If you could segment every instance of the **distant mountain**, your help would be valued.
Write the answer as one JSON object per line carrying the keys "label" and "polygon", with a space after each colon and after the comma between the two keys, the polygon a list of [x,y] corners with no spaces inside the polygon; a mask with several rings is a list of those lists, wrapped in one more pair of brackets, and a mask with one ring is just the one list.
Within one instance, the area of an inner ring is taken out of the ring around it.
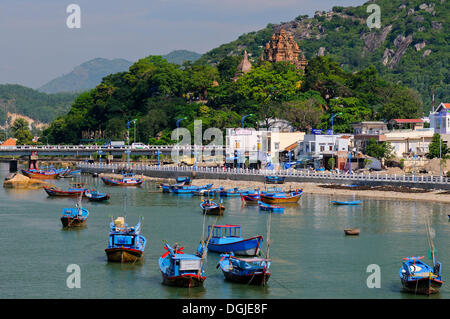
{"label": "distant mountain", "polygon": [[194,62],[199,59],[203,55],[192,51],[184,50],[175,50],[166,55],[161,56],[166,59],[168,62],[177,64],[182,65],[184,61],[189,61]]}
{"label": "distant mountain", "polygon": [[133,63],[124,59],[114,59],[110,60],[102,58],[97,58],[86,62],[74,68],[72,72],[59,77],[38,88],[39,91],[46,93],[71,92],[79,92],[91,89],[98,85],[101,82],[102,78],[110,74],[114,73],[127,71],[128,69]]}
{"label": "distant mountain", "polygon": [[47,94],[24,86],[13,84],[0,85],[0,125],[3,125],[5,121],[7,113],[22,115],[31,119],[39,123],[50,123],[58,116],[66,114],[70,109],[72,103],[77,95],[76,93],[67,93]]}
{"label": "distant mountain", "polygon": [[[272,24],[261,30],[244,34],[234,41],[222,45],[204,54],[198,62],[215,65],[228,55],[243,57],[244,49],[249,53],[251,63],[255,63],[264,51],[265,45],[271,38],[273,33],[283,29],[293,35],[308,60],[318,55],[326,55],[339,63],[345,70],[355,72],[374,65],[386,80],[402,84],[415,89],[420,93],[424,103],[424,109],[428,111],[431,107],[432,88],[435,89],[436,101],[448,101],[450,94],[450,65],[450,9],[449,0],[372,0],[360,6],[350,7],[334,6],[330,12],[317,11],[313,17],[301,15],[291,21]],[[375,3],[381,8],[381,28],[368,28],[367,21],[370,15],[367,11],[369,5]]]}

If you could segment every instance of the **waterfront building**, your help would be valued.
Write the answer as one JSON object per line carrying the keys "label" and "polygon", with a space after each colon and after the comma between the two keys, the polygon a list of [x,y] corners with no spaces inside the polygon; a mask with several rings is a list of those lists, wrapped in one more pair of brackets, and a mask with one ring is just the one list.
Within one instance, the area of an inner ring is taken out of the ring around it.
{"label": "waterfront building", "polygon": [[397,130],[393,130],[385,134],[385,141],[390,143],[393,148],[395,155],[400,158],[405,158],[410,157],[416,155],[420,156],[424,156],[429,150],[429,145],[432,141],[432,138],[434,134],[434,130],[430,128],[419,128],[421,129]]}
{"label": "waterfront building", "polygon": [[350,145],[351,137],[350,135],[305,134],[303,141],[298,141],[297,156],[299,162],[305,164],[309,163],[317,169],[326,167],[330,158],[335,158],[336,168],[343,170],[345,169]]}
{"label": "waterfront building", "polygon": [[260,168],[268,165],[276,169],[281,166],[279,164],[283,159],[281,153],[290,145],[300,140],[303,140],[304,132],[280,132],[276,129],[272,130],[263,129],[258,131],[252,128],[228,128],[226,131],[226,161],[230,166],[241,167],[247,162],[250,167]]}
{"label": "waterfront building", "polygon": [[370,139],[374,139],[378,142],[383,142],[387,140],[385,135],[388,131],[387,123],[380,121],[361,121],[363,122],[352,123],[353,131],[353,145],[356,150],[361,151],[365,149],[367,144]]}

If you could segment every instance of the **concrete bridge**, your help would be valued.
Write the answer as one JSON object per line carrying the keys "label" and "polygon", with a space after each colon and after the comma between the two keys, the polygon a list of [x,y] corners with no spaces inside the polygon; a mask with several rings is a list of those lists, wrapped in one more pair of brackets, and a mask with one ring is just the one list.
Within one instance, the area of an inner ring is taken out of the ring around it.
{"label": "concrete bridge", "polygon": [[109,154],[119,156],[128,153],[130,155],[143,155],[147,156],[162,155],[171,155],[173,151],[179,151],[180,155],[183,152],[194,155],[196,151],[210,151],[212,156],[219,150],[226,151],[222,147],[206,145],[202,146],[180,145],[149,145],[142,149],[137,149],[130,146],[110,147],[112,146],[80,145],[21,145],[19,146],[0,146],[0,156],[29,156],[33,155],[44,156],[89,156],[95,153],[98,155],[104,155]]}

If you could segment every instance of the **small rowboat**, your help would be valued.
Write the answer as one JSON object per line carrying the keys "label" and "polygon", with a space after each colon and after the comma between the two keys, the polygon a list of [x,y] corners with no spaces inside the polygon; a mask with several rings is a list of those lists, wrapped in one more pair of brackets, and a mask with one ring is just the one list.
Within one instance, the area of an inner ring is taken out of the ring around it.
{"label": "small rowboat", "polygon": [[242,201],[247,204],[254,204],[256,205],[260,199],[260,195],[258,194],[254,195],[256,194],[247,195],[241,194],[241,201]]}
{"label": "small rowboat", "polygon": [[258,205],[260,209],[276,213],[283,213],[285,208],[281,206],[277,205],[272,205],[264,203],[260,201],[258,201]]}
{"label": "small rowboat", "polygon": [[63,227],[79,227],[85,225],[87,219],[89,214],[88,210],[84,208],[81,208],[77,203],[76,208],[64,208],[63,207],[61,220]]}
{"label": "small rowboat", "polygon": [[356,201],[331,201],[332,204],[337,205],[358,205],[362,203],[361,199]]}
{"label": "small rowboat", "polygon": [[125,177],[121,179],[118,180],[106,178],[107,177],[101,177],[102,181],[107,185],[112,186],[138,186],[142,185],[144,181],[142,177],[140,178],[129,177]]}
{"label": "small rowboat", "polygon": [[30,178],[37,179],[55,179],[59,177],[60,171],[50,170],[52,171],[35,170],[29,169],[31,170],[22,170],[23,175],[24,175]]}
{"label": "small rowboat", "polygon": [[283,176],[265,176],[265,182],[268,184],[284,184],[285,180],[285,177]]}
{"label": "small rowboat", "polygon": [[223,215],[225,208],[225,207],[222,203],[216,204],[215,202],[208,200],[210,199],[204,199],[200,205],[200,206],[204,214],[211,215]]}
{"label": "small rowboat", "polygon": [[108,200],[110,197],[110,195],[106,193],[102,193],[95,190],[86,190],[84,194],[85,197],[88,198],[89,201],[96,201],[98,202]]}
{"label": "small rowboat", "polygon": [[262,194],[260,195],[262,203],[263,202],[269,204],[290,203],[297,203],[301,197],[303,193],[303,189],[297,189],[296,191],[287,193],[285,192],[274,193],[268,194]]}
{"label": "small rowboat", "polygon": [[171,286],[184,287],[188,288],[202,286],[206,278],[205,271],[204,273],[202,258],[196,255],[190,254],[184,254],[182,251],[184,247],[178,247],[176,244],[173,248],[166,243],[164,247],[167,251],[159,258],[159,265],[163,281],[163,284]]}
{"label": "small rowboat", "polygon": [[348,235],[359,235],[360,233],[360,229],[344,229],[345,234]]}
{"label": "small rowboat", "polygon": [[72,187],[68,188],[67,190],[63,190],[56,188],[52,186],[52,187],[45,186],[43,187],[46,193],[50,196],[58,196],[65,197],[78,196],[83,195],[86,190],[85,184],[73,184]]}
{"label": "small rowboat", "polygon": [[192,181],[190,177],[183,176],[181,177],[177,177],[176,180],[177,183],[184,183],[184,185],[190,185]]}

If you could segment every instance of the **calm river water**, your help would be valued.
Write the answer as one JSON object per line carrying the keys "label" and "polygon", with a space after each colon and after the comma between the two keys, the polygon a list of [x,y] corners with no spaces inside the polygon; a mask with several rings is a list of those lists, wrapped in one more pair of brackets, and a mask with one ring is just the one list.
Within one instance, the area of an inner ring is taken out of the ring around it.
{"label": "calm river water", "polygon": [[[363,206],[330,206],[331,196],[305,194],[296,206],[289,206],[283,214],[271,214],[271,241],[272,275],[266,287],[256,287],[226,282],[221,271],[215,267],[220,255],[208,253],[205,284],[203,288],[186,289],[163,286],[157,260],[164,253],[163,240],[184,246],[187,253],[194,253],[202,234],[203,216],[199,208],[200,197],[148,192],[157,190],[156,184],[148,182],[143,187],[129,188],[106,187],[100,179],[83,176],[75,179],[112,195],[108,203],[93,203],[83,200],[83,205],[90,213],[86,227],[79,230],[63,230],[60,221],[61,209],[75,206],[75,199],[51,198],[42,190],[26,190],[0,189],[0,238],[2,250],[0,257],[0,298],[226,298],[427,298],[402,292],[398,273],[403,256],[424,255],[427,263],[428,247],[422,215],[431,212],[431,222],[436,235],[437,258],[443,265],[443,280],[447,280],[450,255],[446,247],[450,238],[450,225],[445,204],[408,201],[392,200],[363,199]],[[140,215],[144,217],[142,234],[148,239],[143,264],[127,265],[108,263],[104,250],[107,244],[110,216],[123,216],[125,197],[127,221],[130,225],[136,223]],[[224,216],[219,218],[218,224],[240,224],[244,237],[262,234],[266,238],[268,213],[258,211],[256,207],[242,207],[239,198],[223,199],[227,209]],[[81,270],[81,288],[69,289],[65,283],[69,275],[66,267],[71,264],[78,264]],[[368,288],[366,282],[371,273],[365,272],[369,264],[378,264],[381,269],[381,288]],[[450,298],[450,285],[445,282],[440,293],[429,298]],[[343,228],[356,227],[361,229],[360,237],[344,236]],[[8,173],[8,165],[0,163],[0,176],[3,180]],[[53,182],[64,188],[72,181],[66,179]],[[216,218],[207,216],[206,225],[213,224]],[[351,195],[340,200],[353,199]]]}

